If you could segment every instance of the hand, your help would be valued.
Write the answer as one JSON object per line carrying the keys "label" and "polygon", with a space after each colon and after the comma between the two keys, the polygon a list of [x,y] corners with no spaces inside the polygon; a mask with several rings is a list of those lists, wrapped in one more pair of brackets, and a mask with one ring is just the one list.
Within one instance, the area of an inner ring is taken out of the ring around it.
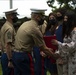
{"label": "hand", "polygon": [[55,51],[51,48],[48,49],[52,52],[53,52]]}
{"label": "hand", "polygon": [[50,42],[54,45],[58,45],[58,41],[54,39]]}
{"label": "hand", "polygon": [[52,56],[54,53],[54,52],[52,48],[49,48],[49,52]]}
{"label": "hand", "polygon": [[49,48],[52,58],[56,59],[55,60],[59,58],[61,56],[57,53],[54,53],[53,49]]}
{"label": "hand", "polygon": [[64,63],[62,58],[58,58],[57,61],[58,64],[61,65]]}
{"label": "hand", "polygon": [[60,56],[58,53],[54,53],[53,56],[55,60],[61,57]]}
{"label": "hand", "polygon": [[11,61],[8,62],[8,67],[10,68],[14,68],[14,67]]}
{"label": "hand", "polygon": [[40,53],[42,57],[46,57],[47,55],[42,51],[40,51]]}

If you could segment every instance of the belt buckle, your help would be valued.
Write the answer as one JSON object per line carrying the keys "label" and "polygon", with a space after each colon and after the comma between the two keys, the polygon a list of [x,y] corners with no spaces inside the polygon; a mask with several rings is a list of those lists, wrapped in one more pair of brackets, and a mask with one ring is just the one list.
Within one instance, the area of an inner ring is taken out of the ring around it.
{"label": "belt buckle", "polygon": [[13,50],[16,52],[24,52],[17,49]]}

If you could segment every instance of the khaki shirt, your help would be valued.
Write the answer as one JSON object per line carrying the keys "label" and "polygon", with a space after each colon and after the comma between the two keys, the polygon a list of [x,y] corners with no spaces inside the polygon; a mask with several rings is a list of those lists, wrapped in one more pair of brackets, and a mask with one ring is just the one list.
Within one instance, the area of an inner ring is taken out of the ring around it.
{"label": "khaki shirt", "polygon": [[36,22],[37,21],[31,20],[29,21],[28,21],[22,24],[18,30],[16,35],[15,42],[15,48],[21,50],[21,49],[25,49],[27,51],[31,51],[34,45],[35,45],[39,47],[45,44],[43,38],[43,36]]}
{"label": "khaki shirt", "polygon": [[0,43],[1,41],[1,28],[0,30]]}
{"label": "khaki shirt", "polygon": [[6,21],[4,25],[2,26],[1,31],[1,42],[2,48],[5,52],[6,48],[5,50],[5,46],[8,42],[12,42],[12,47],[13,45],[12,49],[14,47],[15,35],[15,33],[16,35],[15,30],[13,26],[10,22]]}

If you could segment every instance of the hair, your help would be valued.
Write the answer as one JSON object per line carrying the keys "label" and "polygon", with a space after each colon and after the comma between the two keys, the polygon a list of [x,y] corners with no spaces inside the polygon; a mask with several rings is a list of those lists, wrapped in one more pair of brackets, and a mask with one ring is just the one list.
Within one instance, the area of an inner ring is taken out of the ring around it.
{"label": "hair", "polygon": [[76,16],[75,12],[69,10],[65,13],[65,17],[66,15],[68,17],[67,22],[66,28],[64,22],[63,23],[62,33],[63,39],[66,35],[67,37],[70,36],[71,38],[71,33],[74,28],[75,26],[76,28]]}

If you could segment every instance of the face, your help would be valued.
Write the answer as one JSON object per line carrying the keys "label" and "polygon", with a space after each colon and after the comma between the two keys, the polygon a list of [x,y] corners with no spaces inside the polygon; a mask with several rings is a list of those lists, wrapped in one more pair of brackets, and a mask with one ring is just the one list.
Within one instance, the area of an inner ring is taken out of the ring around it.
{"label": "face", "polygon": [[61,16],[63,15],[59,12],[57,12],[57,14],[58,17]]}
{"label": "face", "polygon": [[42,25],[44,22],[44,15],[38,15],[38,19],[37,17],[38,21],[38,25]]}
{"label": "face", "polygon": [[68,27],[68,17],[66,16],[64,16],[63,25],[67,30]]}
{"label": "face", "polygon": [[51,15],[50,14],[49,20],[54,19],[55,19],[55,16]]}
{"label": "face", "polygon": [[68,17],[66,16],[64,16],[64,21],[67,21]]}
{"label": "face", "polygon": [[63,17],[61,13],[59,12],[57,12],[57,20],[60,21],[64,18]]}
{"label": "face", "polygon": [[18,20],[17,14],[13,14],[12,17],[13,24],[14,22],[15,24]]}
{"label": "face", "polygon": [[56,19],[54,15],[50,15],[49,18],[49,25],[55,25],[56,23]]}

